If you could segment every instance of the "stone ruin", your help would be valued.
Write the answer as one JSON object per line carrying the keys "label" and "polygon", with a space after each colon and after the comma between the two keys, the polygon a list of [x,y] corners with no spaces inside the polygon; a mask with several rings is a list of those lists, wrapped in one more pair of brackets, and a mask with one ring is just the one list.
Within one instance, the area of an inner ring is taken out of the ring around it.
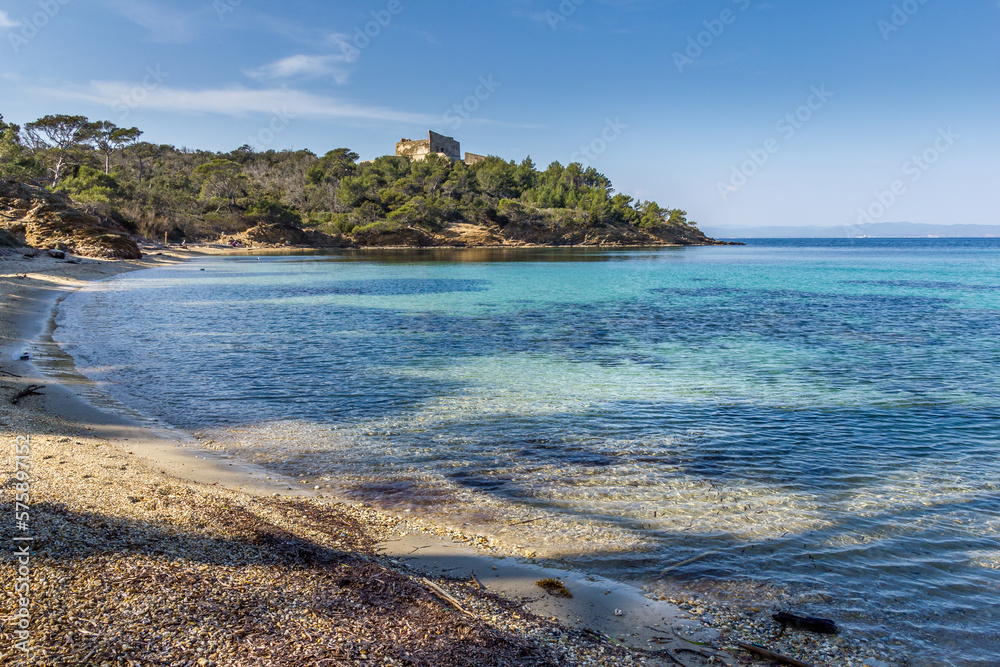
{"label": "stone ruin", "polygon": [[[400,140],[396,145],[396,156],[407,157],[415,161],[422,161],[432,154],[440,155],[454,161],[463,161],[461,154],[460,143],[453,138],[429,131],[427,140],[413,140],[406,138]],[[464,161],[468,165],[479,163],[486,159],[484,156],[466,152]]]}

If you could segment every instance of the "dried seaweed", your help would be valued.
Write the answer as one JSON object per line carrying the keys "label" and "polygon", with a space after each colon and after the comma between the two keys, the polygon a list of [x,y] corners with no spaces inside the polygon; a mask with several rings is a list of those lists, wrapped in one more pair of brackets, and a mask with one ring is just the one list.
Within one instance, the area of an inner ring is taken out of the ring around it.
{"label": "dried seaweed", "polygon": [[573,597],[571,593],[566,587],[561,580],[554,578],[546,578],[536,581],[536,585],[544,590],[551,595],[559,597],[569,598]]}

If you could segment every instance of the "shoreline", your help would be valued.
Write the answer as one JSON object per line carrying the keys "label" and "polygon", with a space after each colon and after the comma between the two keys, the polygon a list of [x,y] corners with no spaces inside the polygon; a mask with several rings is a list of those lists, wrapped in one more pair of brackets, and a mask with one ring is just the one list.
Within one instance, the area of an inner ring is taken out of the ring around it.
{"label": "shoreline", "polygon": [[[343,512],[368,525],[370,551],[392,571],[429,573],[453,578],[455,569],[474,571],[488,589],[525,605],[528,610],[541,617],[557,619],[563,630],[585,628],[616,639],[618,643],[647,651],[630,655],[628,651],[610,661],[591,664],[631,664],[631,660],[645,659],[644,664],[676,664],[664,656],[648,652],[649,647],[680,653],[686,665],[710,664],[702,657],[690,653],[694,646],[671,636],[670,628],[682,627],[700,641],[716,639],[719,633],[709,629],[699,620],[684,619],[694,614],[667,602],[650,600],[638,588],[572,571],[547,568],[500,555],[489,555],[457,541],[458,536],[438,526],[426,526],[359,505],[348,505],[295,486],[294,480],[252,464],[240,462],[217,450],[206,449],[191,436],[175,429],[158,429],[110,415],[89,404],[70,387],[39,375],[30,363],[11,360],[17,348],[39,339],[59,297],[89,281],[129,271],[185,261],[194,253],[184,252],[163,257],[112,263],[87,260],[63,270],[45,258],[38,266],[51,285],[38,285],[33,270],[29,289],[15,290],[14,303],[26,305],[4,313],[2,334],[3,368],[21,376],[15,384],[47,384],[43,397],[28,397],[23,404],[27,423],[43,424],[44,448],[77,438],[73,446],[97,442],[108,448],[163,486],[184,485],[189,493],[235,497],[244,505],[294,502],[318,510]],[[533,584],[535,578],[560,577],[574,592],[573,600],[562,600],[543,593]],[[14,280],[4,264],[21,260],[0,260],[0,276],[6,284]],[[710,651],[726,664],[745,664],[726,653]],[[578,651],[588,650],[585,633],[571,649]],[[122,484],[124,475],[111,475],[105,485]],[[823,664],[879,664],[854,660]],[[243,254],[237,249],[209,254]],[[601,644],[603,651],[619,648],[609,644]],[[295,525],[282,527],[296,535]],[[475,541],[474,536],[463,536],[466,542]],[[615,615],[615,609],[624,609],[622,616]],[[310,536],[321,541],[330,536]],[[658,635],[652,626],[663,626]],[[13,379],[3,376],[4,385]],[[63,502],[78,500],[62,497]]]}

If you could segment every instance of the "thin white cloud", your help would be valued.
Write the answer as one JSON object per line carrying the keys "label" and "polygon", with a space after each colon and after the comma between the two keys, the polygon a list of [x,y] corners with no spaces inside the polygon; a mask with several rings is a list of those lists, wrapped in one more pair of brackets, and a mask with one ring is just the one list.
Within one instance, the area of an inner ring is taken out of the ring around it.
{"label": "thin white cloud", "polygon": [[[149,31],[157,41],[178,43],[189,41],[196,32],[193,19],[206,11],[187,13],[183,13],[147,0],[104,0],[106,5],[113,11],[139,26]],[[210,4],[206,3],[210,9]]]}
{"label": "thin white cloud", "polygon": [[[253,89],[234,87],[217,89],[187,90],[161,86],[144,92],[142,101],[137,105],[144,109],[164,111],[211,113],[232,116],[281,113],[288,116],[327,119],[371,120],[422,125],[435,125],[441,122],[439,117],[362,104],[340,99],[287,88]],[[35,89],[34,93],[53,98],[85,101],[110,107],[118,101],[132,98],[136,85],[124,82],[93,81],[88,86],[72,89],[51,88]]]}
{"label": "thin white cloud", "polygon": [[348,72],[344,66],[348,61],[347,56],[330,55],[320,56],[299,54],[287,57],[253,70],[249,70],[245,73],[252,78],[268,80],[283,79],[294,77],[319,77],[330,76],[339,84],[346,83],[348,76]]}
{"label": "thin white cloud", "polygon": [[0,10],[0,28],[10,28],[17,27],[22,24],[9,18],[9,15],[4,10]]}

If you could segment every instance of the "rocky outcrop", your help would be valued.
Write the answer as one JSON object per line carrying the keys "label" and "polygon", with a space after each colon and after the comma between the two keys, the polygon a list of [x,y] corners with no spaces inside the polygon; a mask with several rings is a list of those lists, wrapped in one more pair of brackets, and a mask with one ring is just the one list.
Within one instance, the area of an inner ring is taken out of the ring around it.
{"label": "rocky outcrop", "polygon": [[675,236],[664,234],[657,235],[633,226],[611,226],[597,227],[575,226],[551,226],[540,222],[530,221],[506,224],[500,232],[507,244],[518,245],[550,245],[557,246],[570,245],[593,246],[639,246],[705,244],[712,242],[702,236],[700,241],[685,242]]}
{"label": "rocky outcrop", "polygon": [[220,243],[228,243],[235,241],[243,246],[260,248],[273,247],[298,246],[332,248],[353,247],[352,243],[340,235],[329,235],[317,231],[305,230],[295,225],[284,223],[261,223],[241,233],[230,235],[225,235],[220,238]]}
{"label": "rocky outcrop", "polygon": [[262,223],[242,233],[221,236],[218,242],[228,244],[234,241],[243,247],[274,248],[291,246],[327,248],[372,247],[420,247],[569,246],[636,247],[678,245],[728,245],[709,238],[694,226],[686,224],[672,224],[650,229],[644,229],[629,225],[588,226],[584,224],[558,225],[534,219],[515,222],[501,222],[483,225],[464,221],[456,221],[432,230],[426,228],[385,221],[357,229],[347,236],[339,234],[331,235],[304,229],[289,223]]}
{"label": "rocky outcrop", "polygon": [[389,224],[384,226],[378,225],[355,232],[351,235],[357,245],[365,247],[395,247],[399,246],[412,247],[431,247],[451,244],[443,242],[438,236],[420,228]]}
{"label": "rocky outcrop", "polygon": [[578,246],[633,247],[675,245],[713,245],[721,243],[707,237],[695,227],[688,225],[673,225],[647,230],[628,225],[596,227],[580,225],[564,226],[547,224],[537,219],[504,224],[478,225],[464,222],[451,224],[434,232],[412,227],[381,229],[377,227],[352,234],[351,238],[360,246],[404,246],[423,247],[446,246],[470,247],[483,246]]}
{"label": "rocky outcrop", "polygon": [[80,256],[110,259],[138,259],[143,256],[138,246],[126,233],[101,224],[101,219],[74,207],[67,196],[38,187],[15,181],[0,179],[0,228],[5,229],[21,242],[31,247],[49,249],[59,248]]}

